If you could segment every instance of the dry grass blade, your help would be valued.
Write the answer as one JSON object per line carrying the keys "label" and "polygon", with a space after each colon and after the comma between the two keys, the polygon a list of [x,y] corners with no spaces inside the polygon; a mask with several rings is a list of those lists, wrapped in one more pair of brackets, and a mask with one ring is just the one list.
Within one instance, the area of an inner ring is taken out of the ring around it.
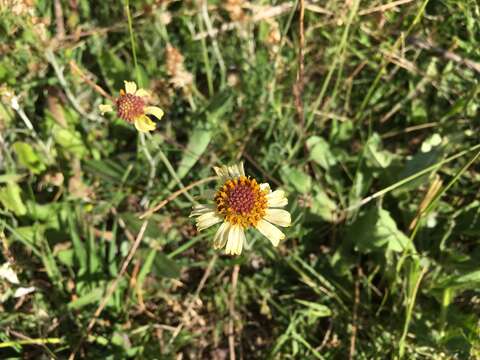
{"label": "dry grass blade", "polygon": [[230,297],[229,302],[229,317],[230,315],[228,326],[228,336],[229,352],[230,360],[236,360],[235,349],[235,329],[234,325],[235,313],[235,302],[238,278],[240,267],[237,263],[233,268],[232,275],[232,284]]}
{"label": "dry grass blade", "polygon": [[138,218],[143,219],[151,215],[159,210],[171,201],[194,187],[198,186],[205,183],[216,180],[219,178],[215,176],[211,177],[205,178],[195,182],[171,194],[171,195],[154,207],[143,213],[143,214]]}

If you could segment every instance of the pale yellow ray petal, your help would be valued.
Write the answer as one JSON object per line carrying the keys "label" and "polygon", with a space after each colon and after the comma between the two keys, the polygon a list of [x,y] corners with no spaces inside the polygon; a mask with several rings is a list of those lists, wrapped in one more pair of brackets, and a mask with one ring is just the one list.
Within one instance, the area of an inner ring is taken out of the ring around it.
{"label": "pale yellow ray petal", "polygon": [[241,161],[238,166],[240,174],[240,175],[245,176],[244,163],[245,162]]}
{"label": "pale yellow ray petal", "polygon": [[163,116],[164,115],[164,111],[160,108],[155,106],[148,106],[144,108],[144,110],[146,114],[150,114],[156,117],[156,118],[160,120]]}
{"label": "pale yellow ray petal", "polygon": [[133,96],[136,92],[137,88],[136,82],[124,81],[125,86],[125,90],[127,94],[132,94]]}
{"label": "pale yellow ray petal", "polygon": [[107,112],[112,112],[113,110],[113,106],[109,104],[100,104],[98,107],[100,112],[102,115]]}
{"label": "pale yellow ray petal", "polygon": [[219,216],[213,211],[206,213],[198,217],[196,221],[197,231],[201,231],[222,221],[223,221],[223,218]]}
{"label": "pale yellow ray petal", "polygon": [[245,238],[244,232],[241,226],[239,225],[232,225],[228,234],[228,239],[226,244],[225,253],[228,255],[240,255],[243,246],[243,242]]}
{"label": "pale yellow ray petal", "polygon": [[150,97],[150,93],[146,90],[142,88],[141,88],[136,91],[135,95],[141,97],[148,98]]}
{"label": "pale yellow ray petal", "polygon": [[226,167],[228,168],[228,173],[231,178],[235,178],[240,176],[241,175],[240,170],[238,164],[235,164],[231,166]]}
{"label": "pale yellow ray petal", "polygon": [[271,193],[271,189],[269,184],[267,183],[260,183],[259,186],[262,191],[266,191],[267,194]]}
{"label": "pale yellow ray petal", "polygon": [[264,220],[260,220],[257,224],[256,227],[260,232],[261,233],[271,241],[272,245],[276,247],[279,244],[280,240],[286,239],[285,238],[285,236],[282,231],[281,231],[275,226],[268,222]]}
{"label": "pale yellow ray petal", "polygon": [[289,212],[285,210],[281,209],[266,209],[264,219],[276,225],[284,227],[287,227],[291,225],[291,216]]}
{"label": "pale yellow ray petal", "polygon": [[155,124],[149,117],[145,115],[139,117],[135,119],[134,123],[137,130],[141,132],[147,132],[155,130],[156,126]]}
{"label": "pale yellow ray petal", "polygon": [[199,216],[205,213],[210,212],[214,210],[214,206],[212,205],[194,205],[191,214],[188,216],[191,217]]}
{"label": "pale yellow ray petal", "polygon": [[228,239],[228,236],[231,226],[229,222],[224,221],[219,228],[216,233],[213,240],[213,245],[214,249],[219,249],[224,248]]}
{"label": "pale yellow ray petal", "polygon": [[217,176],[222,177],[220,178],[228,177],[228,170],[227,166],[222,166],[220,167],[213,167],[214,170]]}
{"label": "pale yellow ray petal", "polygon": [[267,197],[267,201],[268,207],[283,207],[287,205],[288,204],[288,200],[285,195],[285,191],[278,189],[271,193],[267,194],[266,199]]}

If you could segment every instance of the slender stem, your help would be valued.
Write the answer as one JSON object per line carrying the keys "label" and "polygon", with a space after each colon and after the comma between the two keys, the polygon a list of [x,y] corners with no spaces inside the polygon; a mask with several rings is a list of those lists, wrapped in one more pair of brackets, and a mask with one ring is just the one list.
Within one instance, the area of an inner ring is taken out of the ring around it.
{"label": "slender stem", "polygon": [[194,187],[210,181],[218,180],[218,177],[214,176],[206,178],[205,178],[192,183],[185,187],[171,194],[168,198],[164,200],[154,207],[143,213],[139,218],[142,219],[151,215],[162,208],[163,207],[169,202],[173,200],[182,194]]}
{"label": "slender stem", "polygon": [[[184,189],[185,187],[181,180],[180,179],[177,175],[173,167],[168,159],[161,149],[159,147],[159,150],[158,155],[166,167],[172,177],[179,186],[179,187]],[[185,196],[192,202],[196,202],[195,201],[191,195],[187,192],[185,192]]]}
{"label": "slender stem", "polygon": [[140,87],[143,85],[141,81],[141,78],[137,60],[136,49],[135,39],[134,36],[132,20],[129,4],[129,0],[126,0],[126,11],[128,22],[128,26],[129,30],[132,53],[136,75],[136,79],[139,86]]}
{"label": "slender stem", "polygon": [[415,304],[418,291],[422,280],[424,276],[427,271],[427,267],[423,267],[418,277],[412,292],[408,298],[407,303],[406,316],[403,330],[401,338],[399,342],[399,359],[403,358],[405,351],[406,338],[408,333],[409,326],[410,324],[413,311]]}
{"label": "slender stem", "polygon": [[472,151],[478,150],[480,148],[480,144],[477,144],[468,149],[462,151],[445,159],[422,170],[395,183],[377,192],[372,195],[365,198],[343,211],[348,212],[357,209],[363,206],[371,201],[392,191],[405,184],[434,170],[435,170],[443,165],[456,159]]}

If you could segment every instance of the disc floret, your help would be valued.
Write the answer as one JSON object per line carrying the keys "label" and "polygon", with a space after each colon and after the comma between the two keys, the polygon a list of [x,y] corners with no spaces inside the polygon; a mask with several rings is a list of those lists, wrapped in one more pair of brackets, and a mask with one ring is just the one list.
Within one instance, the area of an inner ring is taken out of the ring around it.
{"label": "disc floret", "polygon": [[240,225],[244,228],[255,227],[265,214],[267,207],[267,191],[261,189],[256,180],[243,176],[227,180],[221,188],[217,192],[214,199],[218,213],[224,216],[225,220],[234,225]]}
{"label": "disc floret", "polygon": [[[137,130],[141,132],[149,132],[155,130],[156,126],[155,124],[148,115],[152,115],[159,120],[163,117],[164,112],[161,108],[154,106],[147,106],[147,103],[150,97],[150,93],[143,89],[137,89],[137,85],[133,82],[125,81],[125,90],[121,89],[119,97],[114,102],[116,113],[122,119],[130,123],[133,123]],[[102,114],[114,111],[112,104],[99,104],[99,109]]]}
{"label": "disc floret", "polygon": [[197,231],[202,231],[216,224],[221,223],[213,238],[213,248],[218,249],[225,248],[225,253],[231,255],[240,255],[246,240],[245,232],[249,228],[254,228],[271,241],[273,246],[278,246],[280,242],[285,239],[285,234],[276,226],[285,227],[291,226],[291,216],[289,212],[281,208],[286,206],[288,202],[284,191],[279,189],[272,192],[268,183],[258,183],[254,178],[246,177],[243,162],[231,166],[213,167],[219,179],[220,188],[207,197],[214,203],[204,205],[198,204],[194,205],[191,216],[196,218]]}

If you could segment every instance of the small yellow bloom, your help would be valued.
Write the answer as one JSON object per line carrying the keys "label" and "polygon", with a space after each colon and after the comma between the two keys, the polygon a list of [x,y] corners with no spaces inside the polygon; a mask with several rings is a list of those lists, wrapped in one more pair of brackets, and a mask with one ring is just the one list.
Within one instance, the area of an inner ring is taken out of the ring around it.
{"label": "small yellow bloom", "polygon": [[[115,103],[117,115],[124,120],[130,123],[133,123],[138,131],[147,132],[155,130],[156,126],[155,123],[146,115],[153,115],[159,120],[163,117],[164,113],[161,108],[154,106],[147,106],[147,102],[150,94],[144,89],[137,89],[137,85],[133,82],[125,81],[125,91],[120,89],[120,94]],[[114,111],[114,106],[107,104],[99,104],[99,109],[102,114]]]}
{"label": "small yellow bloom", "polygon": [[286,206],[288,201],[283,190],[277,190],[272,192],[268,183],[258,183],[255,179],[245,176],[243,162],[238,165],[217,167],[213,168],[220,179],[221,186],[211,198],[213,205],[195,205],[190,216],[197,217],[196,222],[197,230],[201,231],[218,223],[222,223],[214,236],[213,245],[215,249],[225,248],[225,254],[236,255],[241,254],[245,240],[245,230],[253,227],[270,240],[273,246],[277,247],[281,240],[285,239],[285,235],[275,225],[286,227],[291,226],[291,216],[289,212],[280,208]]}

